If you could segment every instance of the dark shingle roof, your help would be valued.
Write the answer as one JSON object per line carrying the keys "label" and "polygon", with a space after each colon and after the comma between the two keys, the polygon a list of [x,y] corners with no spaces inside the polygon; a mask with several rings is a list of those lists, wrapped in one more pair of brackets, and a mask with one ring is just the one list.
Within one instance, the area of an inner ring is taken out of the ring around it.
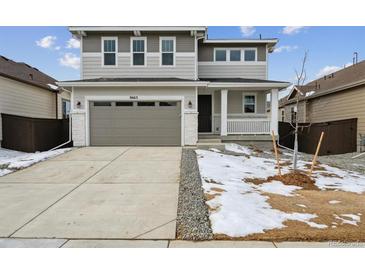
{"label": "dark shingle roof", "polygon": [[0,55],[0,76],[6,77],[15,80],[52,91],[55,92],[59,88],[55,89],[48,85],[50,84],[55,87],[57,86],[56,82],[57,80],[47,75],[35,68],[25,63],[21,62],[16,62],[12,60]]}
{"label": "dark shingle roof", "polygon": [[[303,100],[323,96],[330,93],[343,91],[354,85],[365,84],[361,82],[365,80],[365,60],[358,63],[329,74],[310,82],[305,85],[295,86],[303,95],[299,95],[299,100]],[[296,96],[291,96],[290,99],[287,95],[278,103],[282,106],[289,104],[291,104],[296,101]]]}

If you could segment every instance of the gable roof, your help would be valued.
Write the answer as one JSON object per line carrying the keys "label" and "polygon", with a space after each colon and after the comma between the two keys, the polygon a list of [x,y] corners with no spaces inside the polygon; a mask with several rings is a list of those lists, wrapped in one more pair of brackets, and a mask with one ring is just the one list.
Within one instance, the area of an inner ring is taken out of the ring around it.
{"label": "gable roof", "polygon": [[59,88],[56,83],[57,80],[53,78],[33,67],[25,63],[21,62],[16,62],[12,60],[0,55],[0,76],[8,78],[28,84],[42,88],[53,92],[57,92]]}
{"label": "gable roof", "polygon": [[331,93],[344,91],[350,88],[365,84],[365,60],[347,67],[340,70],[324,76],[310,82],[305,85],[298,86],[294,86],[289,95],[283,98],[286,100],[281,101],[281,106],[291,104],[296,101],[296,96],[298,92],[300,92],[299,99],[300,101],[305,100],[310,100],[310,99],[326,95]]}

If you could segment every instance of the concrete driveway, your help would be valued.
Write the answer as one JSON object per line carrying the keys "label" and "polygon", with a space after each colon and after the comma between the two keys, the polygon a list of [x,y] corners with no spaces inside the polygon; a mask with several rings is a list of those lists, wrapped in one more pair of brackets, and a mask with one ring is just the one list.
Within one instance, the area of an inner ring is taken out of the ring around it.
{"label": "concrete driveway", "polygon": [[96,239],[175,239],[175,234],[180,167],[181,147],[87,147],[77,149],[31,167],[0,178],[0,237],[31,238]]}

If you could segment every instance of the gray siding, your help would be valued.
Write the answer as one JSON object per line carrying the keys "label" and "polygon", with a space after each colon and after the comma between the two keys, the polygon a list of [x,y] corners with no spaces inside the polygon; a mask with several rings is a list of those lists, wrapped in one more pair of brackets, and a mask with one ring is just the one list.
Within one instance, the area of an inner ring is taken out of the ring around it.
{"label": "gray siding", "polygon": [[82,61],[83,59],[82,79],[88,79],[102,77],[175,77],[187,79],[194,79],[195,75],[195,58],[193,54],[185,56],[176,55],[176,65],[173,67],[166,67],[160,66],[160,56],[158,53],[151,54],[147,54],[147,65],[144,67],[137,67],[131,66],[131,58],[129,54],[118,57],[118,67],[103,67],[101,63],[102,62],[102,58],[101,54],[92,54],[92,56],[83,56]]}
{"label": "gray siding", "polygon": [[[198,78],[231,78],[238,77],[242,78],[263,79],[267,79],[266,47],[266,45],[256,44],[246,44],[242,45],[238,44],[217,44],[199,43],[198,52]],[[257,48],[257,62],[249,63],[251,62],[214,62],[214,48]]]}
{"label": "gray siding", "polygon": [[[228,91],[227,100],[227,113],[228,115],[232,114],[236,115],[240,114],[242,118],[262,116],[267,116],[265,105],[266,105],[266,96],[265,92],[261,91],[257,92],[253,91]],[[256,114],[247,114],[243,113],[243,96],[246,95],[252,95],[252,94],[256,95],[257,104],[256,107],[257,109]],[[221,110],[221,95],[220,91],[214,91],[214,114],[220,114]]]}
{"label": "gray siding", "polygon": [[265,45],[251,44],[245,44],[244,46],[240,45],[224,44],[225,43],[214,44],[200,43],[198,47],[198,60],[201,61],[209,62],[214,61],[214,48],[257,48],[257,60],[260,61],[266,61],[266,47]]}
{"label": "gray siding", "polygon": [[267,79],[267,67],[266,63],[247,64],[243,63],[237,64],[223,64],[208,62],[210,63],[200,62],[198,64],[198,74],[199,78],[232,78],[237,77],[255,79]]}
{"label": "gray siding", "polygon": [[29,85],[0,76],[0,140],[2,140],[2,136],[1,113],[30,117],[41,118],[56,118],[56,99],[55,94],[47,90]]}
{"label": "gray siding", "polygon": [[[147,37],[147,52],[159,52],[159,36],[172,36],[176,37],[176,52],[194,52],[194,38],[188,32],[184,33],[173,33],[159,32],[161,33],[154,32],[144,33],[142,32],[140,36]],[[83,38],[83,52],[101,52],[101,36],[107,36],[118,37],[118,52],[130,52],[130,41],[131,37],[134,37],[132,32],[118,33],[112,33],[95,33],[89,34]]]}

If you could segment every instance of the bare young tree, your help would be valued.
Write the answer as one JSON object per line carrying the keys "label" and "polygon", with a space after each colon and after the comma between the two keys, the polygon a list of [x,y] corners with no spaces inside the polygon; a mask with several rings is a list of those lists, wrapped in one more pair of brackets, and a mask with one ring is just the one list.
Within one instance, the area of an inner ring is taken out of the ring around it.
{"label": "bare young tree", "polygon": [[299,126],[297,114],[298,112],[300,95],[304,95],[300,92],[300,86],[304,85],[306,78],[306,72],[305,67],[307,59],[307,55],[308,55],[307,51],[306,51],[302,60],[301,68],[299,72],[295,68],[296,80],[296,84],[298,87],[298,91],[296,95],[296,108],[295,123],[290,122],[290,125],[293,127],[295,136],[294,144],[293,163],[293,170],[296,171],[297,169],[298,149],[298,132]]}

